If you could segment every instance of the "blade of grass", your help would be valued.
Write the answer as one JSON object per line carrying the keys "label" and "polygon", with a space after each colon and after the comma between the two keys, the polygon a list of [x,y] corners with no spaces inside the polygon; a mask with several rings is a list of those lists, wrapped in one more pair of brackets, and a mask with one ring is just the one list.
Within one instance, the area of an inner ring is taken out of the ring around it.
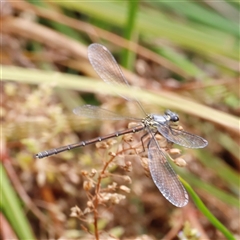
{"label": "blade of grass", "polygon": [[[180,23],[179,21],[175,21],[152,9],[143,8],[139,11],[136,26],[140,34],[148,36],[148,35],[167,38],[175,43],[199,53],[206,55],[211,54],[209,53],[221,54],[238,59],[238,46],[240,45],[234,43],[234,36],[215,30],[214,29],[214,34],[209,34],[210,28],[202,26],[198,28],[189,26],[185,23]],[[125,2],[106,2],[103,4],[100,2],[56,2],[60,5],[69,9],[73,9],[89,15],[107,22],[113,25],[123,27],[127,10]],[[108,9],[112,9],[109,13]],[[108,14],[104,13],[108,12]]]}
{"label": "blade of grass", "polygon": [[[188,1],[182,2],[160,1],[162,2],[150,2],[150,4],[154,6],[163,9],[161,8],[166,8],[174,12],[190,19],[196,22],[197,23],[201,23],[204,27],[204,25],[213,27],[214,28],[235,35],[239,37],[240,33],[238,29],[238,24],[235,22],[228,19],[227,18],[220,15],[214,11],[205,7],[197,2],[192,2]],[[237,14],[237,12],[233,7],[231,11]]]}
{"label": "blade of grass", "polygon": [[7,218],[13,228],[19,239],[35,239],[34,235],[33,234],[29,223],[25,215],[19,202],[19,200],[15,192],[10,183],[4,168],[2,164],[0,162],[0,173],[1,179],[0,183],[1,195],[0,207],[3,212]]}
{"label": "blade of grass", "polygon": [[211,213],[198,196],[186,181],[180,177],[179,177],[184,186],[192,198],[195,204],[198,208],[208,219],[220,232],[222,232],[227,239],[235,240],[235,239],[231,232]]}
{"label": "blade of grass", "polygon": [[185,57],[172,49],[168,47],[164,47],[160,48],[158,47],[154,47],[153,50],[162,56],[170,60],[182,69],[187,72],[190,76],[194,76],[201,79],[202,77],[206,75],[205,73],[194,64]]}
{"label": "blade of grass", "polygon": [[219,144],[220,144],[232,154],[233,154],[234,157],[240,161],[239,149],[239,145],[228,135],[220,133],[216,133],[215,138],[217,142],[218,140]]}
{"label": "blade of grass", "polygon": [[[134,42],[138,42],[133,40],[136,38],[135,24],[137,16],[138,7],[139,1],[129,1],[128,6],[129,6],[128,13],[128,18],[125,25],[125,33],[124,35],[125,39],[130,40],[131,40]],[[127,49],[124,49],[122,55],[122,66],[130,70],[134,69],[133,68],[135,57],[135,53],[132,52]]]}
{"label": "blade of grass", "polygon": [[[167,108],[181,110],[190,114],[194,115],[221,125],[239,135],[239,119],[231,115],[208,107],[193,101],[192,99],[188,99],[176,94],[171,93],[173,92],[162,91],[158,90],[156,93],[131,87],[132,88],[118,87],[118,92],[123,95],[131,97],[133,96],[139,99],[143,99],[150,104],[154,104],[163,106]],[[116,95],[116,89],[113,87],[105,84],[104,82],[92,80],[86,77],[74,76],[75,75],[57,73],[55,72],[48,72],[32,69],[24,69],[16,67],[11,67],[1,66],[1,73],[2,79],[11,80],[18,82],[33,84],[39,84],[43,83],[47,84],[54,83],[56,87],[82,91],[92,92],[104,94]]]}

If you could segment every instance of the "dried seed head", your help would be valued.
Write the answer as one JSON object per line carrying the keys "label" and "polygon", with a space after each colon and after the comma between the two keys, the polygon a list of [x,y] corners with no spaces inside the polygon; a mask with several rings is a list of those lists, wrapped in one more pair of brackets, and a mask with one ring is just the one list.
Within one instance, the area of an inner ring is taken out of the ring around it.
{"label": "dried seed head", "polygon": [[113,204],[119,204],[119,202],[123,199],[125,199],[125,196],[121,194],[115,193],[102,193],[101,195],[103,203],[104,202],[109,202]]}
{"label": "dried seed head", "polygon": [[83,213],[84,215],[88,213],[91,213],[92,212],[90,208],[88,207],[84,209]]}
{"label": "dried seed head", "polygon": [[90,181],[84,181],[83,186],[84,190],[86,191],[90,191],[94,186],[94,184]]}
{"label": "dried seed head", "polygon": [[133,134],[126,134],[123,136],[123,140],[126,142],[133,142]]}
{"label": "dried seed head", "polygon": [[131,189],[124,185],[121,185],[120,188],[121,190],[127,193],[130,193],[131,191]]}
{"label": "dried seed head", "polygon": [[121,200],[126,198],[124,195],[120,194],[114,193],[111,198],[111,202],[115,204],[119,204],[119,203]]}
{"label": "dried seed head", "polygon": [[151,178],[149,167],[149,159],[147,158],[142,157],[141,160],[141,165],[143,166],[145,175],[150,178]]}
{"label": "dried seed head", "polygon": [[181,167],[185,167],[187,164],[185,160],[181,158],[176,158],[175,160],[174,158],[174,162],[177,166]]}
{"label": "dried seed head", "polygon": [[109,152],[108,155],[111,156],[115,157],[116,155],[117,154],[113,152]]}
{"label": "dried seed head", "polygon": [[73,207],[69,210],[71,210],[70,217],[81,217],[83,214],[82,210],[77,206]]}
{"label": "dried seed head", "polygon": [[114,191],[115,191],[117,187],[117,183],[115,182],[114,182],[110,185],[108,185],[108,189]]}
{"label": "dried seed head", "polygon": [[130,161],[126,161],[125,165],[123,167],[124,170],[128,172],[131,172],[132,170],[132,163]]}
{"label": "dried seed head", "polygon": [[89,173],[85,170],[82,170],[81,172],[82,176],[87,177]]}
{"label": "dried seed head", "polygon": [[89,175],[90,177],[94,177],[96,175],[97,171],[98,170],[92,169],[90,174]]}
{"label": "dried seed head", "polygon": [[131,184],[132,182],[131,178],[129,176],[125,175],[124,177],[123,175],[123,180],[128,183]]}
{"label": "dried seed head", "polygon": [[181,150],[179,149],[173,148],[169,150],[168,153],[172,156],[176,155],[180,155],[181,154]]}
{"label": "dried seed head", "polygon": [[130,122],[128,125],[129,130],[131,128],[133,128],[139,126],[139,123],[134,122]]}
{"label": "dried seed head", "polygon": [[88,208],[93,208],[93,206],[94,206],[92,201],[87,201],[87,204]]}
{"label": "dried seed head", "polygon": [[102,202],[108,202],[110,198],[110,193],[108,193],[102,192],[100,196]]}
{"label": "dried seed head", "polygon": [[162,140],[166,140],[162,135],[158,134],[155,135],[156,140],[161,141]]}
{"label": "dried seed head", "polygon": [[118,141],[115,139],[110,139],[108,140],[107,141],[108,145],[111,146],[115,145]]}
{"label": "dried seed head", "polygon": [[135,151],[137,155],[141,153],[145,153],[142,151],[145,151],[141,148],[135,148]]}
{"label": "dried seed head", "polygon": [[109,145],[104,141],[102,142],[98,142],[95,144],[98,149],[108,149],[109,147]]}

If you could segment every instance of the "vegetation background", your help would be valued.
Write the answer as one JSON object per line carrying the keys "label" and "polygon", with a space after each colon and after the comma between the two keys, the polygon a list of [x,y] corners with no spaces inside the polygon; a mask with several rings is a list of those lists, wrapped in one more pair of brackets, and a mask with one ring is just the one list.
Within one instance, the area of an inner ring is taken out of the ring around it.
{"label": "vegetation background", "polygon": [[[1,239],[188,239],[239,239],[239,112],[239,1],[113,1],[98,2],[92,1],[10,1],[2,0],[1,5],[1,177],[0,185],[1,195]],[[100,145],[95,145],[67,152],[44,159],[35,159],[34,155],[43,150],[61,146],[113,132],[127,127],[127,122],[89,121],[73,114],[71,109],[84,104],[99,105],[115,112],[137,114],[137,108],[120,97],[95,74],[87,58],[87,46],[95,41],[106,46],[115,56],[129,82],[139,88],[119,89],[124,95],[138,98],[148,112],[162,113],[167,107],[179,113],[182,126],[188,131],[208,139],[209,145],[202,150],[182,149],[182,157],[187,163],[187,167],[175,169],[190,185],[184,184],[192,198],[186,207],[179,209],[170,204],[159,192],[148,176],[147,163],[134,152],[124,151],[127,147],[137,143],[142,134],[112,140]]]}

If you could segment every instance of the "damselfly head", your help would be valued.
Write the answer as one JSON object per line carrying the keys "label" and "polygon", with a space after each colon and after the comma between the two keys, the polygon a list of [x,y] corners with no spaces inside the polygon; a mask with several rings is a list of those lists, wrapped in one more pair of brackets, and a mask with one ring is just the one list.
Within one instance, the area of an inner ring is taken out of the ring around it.
{"label": "damselfly head", "polygon": [[169,110],[166,110],[165,113],[167,115],[170,117],[170,121],[174,122],[178,122],[179,121],[179,117],[178,114],[175,113]]}

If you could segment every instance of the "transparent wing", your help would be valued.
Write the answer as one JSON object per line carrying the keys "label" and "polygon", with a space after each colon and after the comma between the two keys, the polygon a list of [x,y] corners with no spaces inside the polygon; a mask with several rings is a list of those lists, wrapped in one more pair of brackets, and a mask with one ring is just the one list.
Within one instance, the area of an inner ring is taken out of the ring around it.
{"label": "transparent wing", "polygon": [[183,131],[172,128],[170,126],[166,125],[159,125],[158,127],[158,131],[167,139],[171,142],[175,143],[182,146],[189,148],[203,148],[208,145],[208,141],[203,138],[199,136]]}
{"label": "transparent wing", "polygon": [[186,205],[188,202],[188,195],[185,189],[179,180],[176,174],[168,162],[165,155],[164,154],[161,150],[159,146],[154,138],[153,137],[150,141],[148,151],[149,163],[149,167],[153,181],[159,190],[166,199],[174,205],[178,207],[182,207]]}
{"label": "transparent wing", "polygon": [[73,113],[82,117],[98,119],[119,120],[130,120],[139,121],[139,119],[135,118],[128,117],[122,116],[110,111],[96,106],[88,105],[82,105],[84,106],[80,106],[74,109],[73,108]]}
{"label": "transparent wing", "polygon": [[[97,73],[107,84],[112,84],[110,85],[115,86],[116,90],[116,92],[118,88],[122,86],[126,86],[130,87],[120,68],[118,64],[113,56],[107,48],[102,45],[96,43],[92,43],[88,48],[88,57],[90,62],[94,69]],[[120,96],[129,101],[133,101],[136,102],[139,107],[146,116],[146,114],[144,110],[139,101],[135,98],[134,97],[130,98],[121,94],[117,92]]]}
{"label": "transparent wing", "polygon": [[[115,59],[107,48],[99,44],[96,43],[92,44],[88,47],[88,57],[90,62],[94,69],[97,73],[106,83],[111,84],[116,86],[116,90],[118,86],[129,86],[129,85]],[[132,100],[127,97],[119,94],[122,97],[128,100]]]}

